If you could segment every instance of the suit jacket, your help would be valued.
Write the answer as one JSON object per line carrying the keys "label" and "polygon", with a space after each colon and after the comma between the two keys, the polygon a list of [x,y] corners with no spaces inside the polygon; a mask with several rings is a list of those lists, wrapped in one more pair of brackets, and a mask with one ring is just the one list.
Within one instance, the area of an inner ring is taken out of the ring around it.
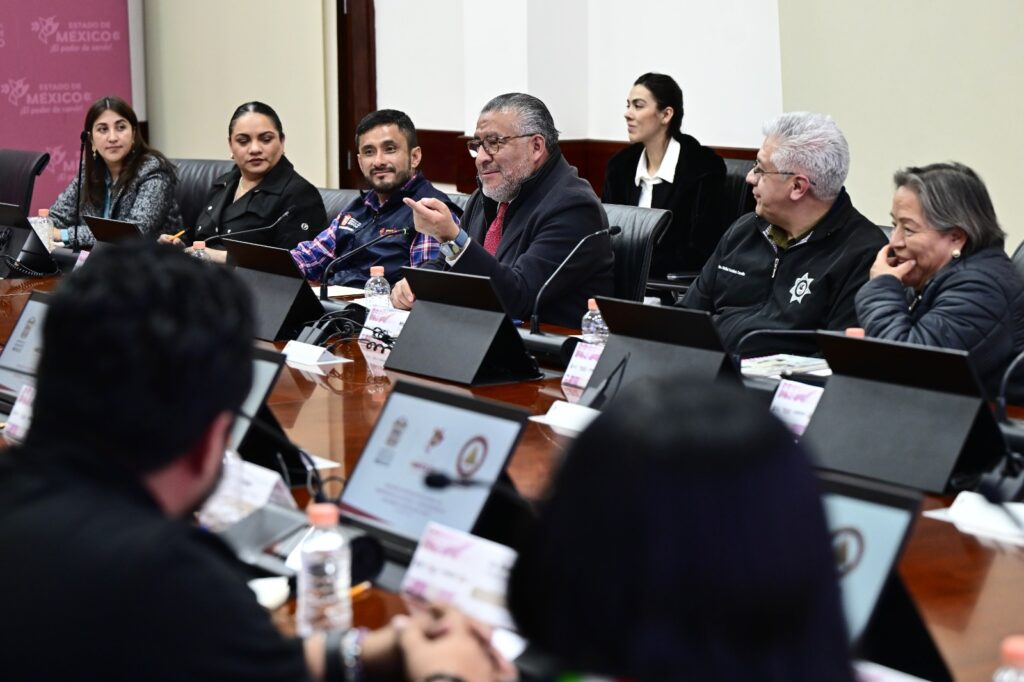
{"label": "suit jacket", "polygon": [[[671,210],[673,217],[668,231],[656,246],[650,273],[652,277],[664,277],[668,272],[683,271],[697,271],[701,269],[729,225],[724,202],[725,162],[712,150],[703,146],[692,136],[683,135],[678,139],[681,148],[672,183],[659,183],[653,187],[652,207]],[[643,143],[636,143],[617,153],[608,162],[602,196],[602,202],[637,206],[641,189],[635,182],[636,169],[644,149]]]}
{"label": "suit jacket", "polygon": [[[575,168],[568,165],[557,146],[542,166],[524,182],[517,197],[510,204],[505,216],[501,240],[494,257],[483,248],[484,237],[497,212],[497,203],[485,197],[478,188],[468,200],[461,225],[472,239],[455,265],[449,266],[443,256],[421,266],[489,277],[510,317],[529,320],[538,291],[573,248],[588,234],[608,227],[606,214],[589,183],[579,177]],[[613,291],[613,257],[609,237],[603,236],[589,240],[546,290],[539,309],[540,320],[578,330],[587,306],[587,299],[596,295],[610,295]]]}
{"label": "suit jacket", "polygon": [[204,240],[217,235],[225,236],[271,225],[290,207],[294,207],[287,217],[270,230],[239,236],[239,240],[289,249],[317,235],[327,224],[326,211],[319,191],[295,171],[290,161],[284,155],[258,185],[237,201],[232,201],[241,175],[237,167],[214,180],[205,208],[187,233],[187,241]]}

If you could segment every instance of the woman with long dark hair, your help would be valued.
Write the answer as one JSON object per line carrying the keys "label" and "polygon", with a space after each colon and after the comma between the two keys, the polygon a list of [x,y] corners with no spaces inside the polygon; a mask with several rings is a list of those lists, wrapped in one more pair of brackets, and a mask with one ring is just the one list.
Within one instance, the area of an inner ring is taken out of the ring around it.
{"label": "woman with long dark hair", "polygon": [[144,234],[154,238],[161,233],[180,231],[182,220],[175,197],[176,175],[173,165],[159,152],[147,144],[140,131],[136,114],[127,102],[117,96],[106,96],[95,101],[87,111],[84,127],[90,149],[85,156],[81,188],[77,177],[59,196],[50,209],[50,216],[55,225],[54,239],[77,246],[92,244],[95,240],[89,228],[82,223],[84,216],[95,216],[135,223]]}
{"label": "woman with long dark hair", "polygon": [[683,95],[681,88],[671,76],[657,73],[646,73],[639,77],[628,94],[624,116],[631,145],[614,156],[608,162],[602,196],[602,202],[672,210],[673,216],[668,232],[656,246],[650,275],[664,278],[669,272],[700,270],[728,225],[722,195],[726,171],[724,162],[712,149],[702,146],[694,137],[682,133]]}

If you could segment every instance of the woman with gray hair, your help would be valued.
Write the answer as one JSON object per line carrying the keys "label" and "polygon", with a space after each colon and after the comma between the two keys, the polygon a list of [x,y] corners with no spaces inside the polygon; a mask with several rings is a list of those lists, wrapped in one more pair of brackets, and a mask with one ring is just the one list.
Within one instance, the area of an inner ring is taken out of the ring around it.
{"label": "woman with gray hair", "polygon": [[891,210],[893,229],[889,244],[880,250],[870,271],[870,279],[855,296],[858,318],[868,336],[886,339],[969,351],[976,369],[991,398],[996,394],[1004,367],[1024,349],[1024,282],[1004,251],[1004,233],[997,221],[991,200],[982,179],[970,168],[960,163],[940,163],[900,170],[894,176],[896,189]]}

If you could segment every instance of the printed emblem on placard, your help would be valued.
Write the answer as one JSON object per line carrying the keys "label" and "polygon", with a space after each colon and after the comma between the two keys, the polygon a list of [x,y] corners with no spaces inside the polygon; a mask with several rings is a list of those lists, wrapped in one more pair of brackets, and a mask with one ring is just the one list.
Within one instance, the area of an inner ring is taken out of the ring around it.
{"label": "printed emblem on placard", "polygon": [[486,457],[488,450],[488,444],[486,439],[482,436],[477,435],[470,439],[461,449],[458,454],[456,461],[456,468],[460,477],[465,478],[471,478],[481,467]]}
{"label": "printed emblem on placard", "polygon": [[864,540],[862,534],[856,528],[846,527],[838,529],[832,533],[832,542],[833,554],[839,576],[843,577],[856,569],[864,556]]}
{"label": "printed emblem on placard", "polygon": [[791,295],[790,303],[796,302],[801,304],[804,297],[812,293],[810,287],[814,279],[809,276],[809,273],[805,273],[804,275],[796,279],[793,286],[789,291]]}

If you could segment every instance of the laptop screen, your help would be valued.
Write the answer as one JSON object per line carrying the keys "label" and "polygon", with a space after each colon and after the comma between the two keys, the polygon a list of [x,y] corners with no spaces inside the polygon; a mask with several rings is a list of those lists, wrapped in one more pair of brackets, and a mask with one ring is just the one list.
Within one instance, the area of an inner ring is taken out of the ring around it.
{"label": "laptop screen", "polygon": [[285,358],[279,353],[260,348],[253,348],[253,372],[251,389],[240,407],[240,414],[236,419],[227,443],[227,449],[237,452],[241,445],[250,427],[250,420],[245,415],[256,416],[273,387],[279,374]]}
{"label": "laptop screen", "polygon": [[36,292],[31,295],[0,355],[0,367],[34,374],[41,354],[43,325],[49,302],[49,296]]}
{"label": "laptop screen", "polygon": [[918,510],[920,499],[918,494],[889,486],[882,487],[864,480],[829,474],[822,476],[823,489],[822,499],[829,528],[840,582],[844,612],[851,641],[856,643],[865,631],[891,572],[896,566]]}
{"label": "laptop screen", "polygon": [[33,292],[17,321],[11,334],[0,355],[0,398],[12,403],[25,384],[35,385],[34,377],[41,354],[42,344],[43,323],[49,304],[49,295],[39,292]]}
{"label": "laptop screen", "polygon": [[[416,543],[428,522],[433,521],[471,533],[490,493],[490,487],[499,477],[520,436],[527,414],[519,410],[417,385],[400,382],[395,386],[383,408],[344,490],[341,502],[344,514],[365,525]],[[428,472],[440,472],[454,479],[472,480],[484,485],[469,487],[428,488],[423,480]]]}

